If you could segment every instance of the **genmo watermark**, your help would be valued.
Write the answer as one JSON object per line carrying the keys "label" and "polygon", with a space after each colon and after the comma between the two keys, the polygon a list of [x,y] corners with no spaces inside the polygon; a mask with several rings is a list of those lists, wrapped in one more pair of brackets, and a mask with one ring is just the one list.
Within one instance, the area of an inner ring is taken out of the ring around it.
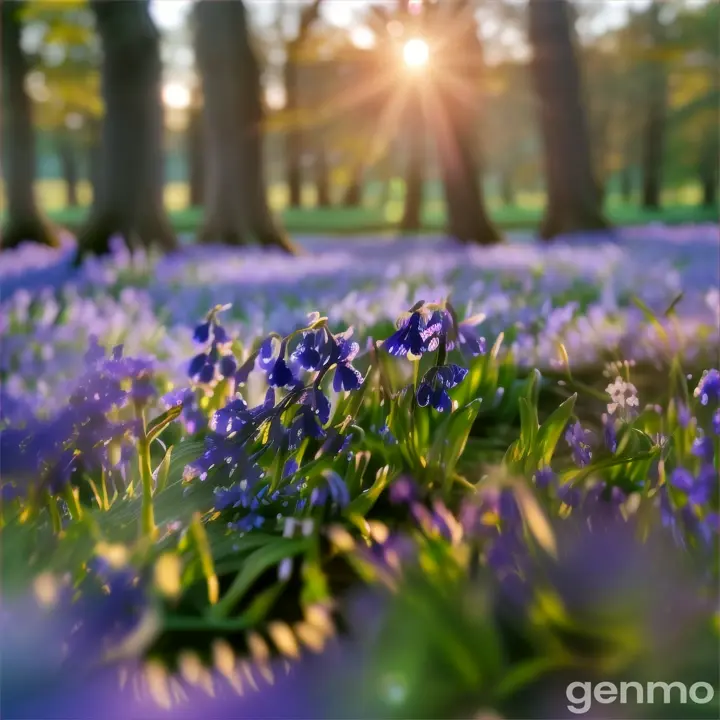
{"label": "genmo watermark", "polygon": [[690,686],[680,682],[649,682],[645,683],[627,682],[616,683],[604,681],[596,684],[589,682],[573,682],[567,686],[566,697],[569,703],[567,707],[573,714],[586,714],[590,709],[593,702],[600,704],[611,704],[615,703],[637,705],[657,703],[668,704],[673,703],[688,704],[686,703],[703,704],[709,703],[714,699],[715,690],[711,684],[704,682],[697,682]]}

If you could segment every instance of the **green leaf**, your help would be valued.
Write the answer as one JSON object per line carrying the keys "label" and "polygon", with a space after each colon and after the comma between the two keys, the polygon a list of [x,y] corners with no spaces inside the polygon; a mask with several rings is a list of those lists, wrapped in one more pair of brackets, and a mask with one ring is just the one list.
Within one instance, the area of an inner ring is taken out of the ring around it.
{"label": "green leaf", "polygon": [[375,480],[372,486],[365,492],[356,498],[349,504],[345,510],[344,515],[347,516],[354,514],[365,516],[374,505],[382,492],[387,486],[391,480],[390,467],[386,465],[377,471]]}
{"label": "green leaf", "polygon": [[148,445],[157,437],[158,437],[163,430],[182,413],[182,405],[177,405],[170,408],[152,421],[148,425],[146,433]]}
{"label": "green leaf", "polygon": [[162,492],[166,488],[168,479],[170,473],[171,461],[174,446],[171,445],[165,454],[155,473],[156,483],[156,493]]}
{"label": "green leaf", "polygon": [[284,559],[293,557],[308,548],[308,538],[291,539],[282,537],[268,542],[248,556],[239,572],[225,594],[220,600],[210,611],[210,616],[214,618],[226,617],[240,601],[253,584],[264,572]]}
{"label": "green leaf", "polygon": [[537,408],[532,406],[531,402],[525,397],[519,398],[520,424],[521,422],[520,435],[521,447],[524,455],[527,456],[534,452],[535,446],[535,440],[538,430],[538,419]]}
{"label": "green leaf", "polygon": [[427,457],[427,463],[430,473],[438,473],[443,481],[443,485],[447,488],[453,476],[457,463],[463,452],[472,428],[473,424],[481,406],[482,400],[478,398],[470,402],[450,415],[437,430],[435,438]]}
{"label": "green leaf", "polygon": [[547,419],[542,425],[539,430],[537,438],[537,446],[536,461],[540,467],[545,467],[550,465],[556,447],[569,420],[572,415],[577,398],[577,392],[561,404]]}

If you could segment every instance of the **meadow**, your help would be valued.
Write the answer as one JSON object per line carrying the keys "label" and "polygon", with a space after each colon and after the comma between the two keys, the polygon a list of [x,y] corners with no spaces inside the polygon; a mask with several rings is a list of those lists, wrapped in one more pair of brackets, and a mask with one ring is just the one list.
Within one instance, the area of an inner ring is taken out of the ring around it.
{"label": "meadow", "polygon": [[[411,238],[298,236],[299,257],[248,248],[189,246],[167,255],[129,251],[118,241],[110,256],[75,264],[72,239],[58,251],[27,245],[3,253],[0,442],[2,458],[2,692],[6,717],[91,717],[124,718],[181,717],[320,717],[574,717],[565,689],[572,682],[687,682],[717,686],[718,460],[720,453],[718,226],[700,225],[648,225],[539,243],[528,232],[511,232],[504,247],[465,246],[437,237]],[[595,704],[592,717],[718,717],[720,694],[705,702],[645,702],[633,694],[631,706]]]}

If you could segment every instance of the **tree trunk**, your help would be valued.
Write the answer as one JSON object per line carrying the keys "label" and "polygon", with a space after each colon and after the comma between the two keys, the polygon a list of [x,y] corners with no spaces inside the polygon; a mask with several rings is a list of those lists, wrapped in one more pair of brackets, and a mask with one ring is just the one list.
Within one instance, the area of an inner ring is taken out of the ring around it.
{"label": "tree trunk", "polygon": [[7,221],[2,233],[2,247],[11,248],[26,240],[49,245],[57,245],[58,241],[56,234],[41,214],[36,201],[34,190],[36,157],[34,129],[32,119],[32,105],[24,87],[27,63],[21,47],[21,25],[18,15],[21,3],[2,0],[1,9],[1,52],[2,62],[4,174],[7,203]]}
{"label": "tree trunk", "polygon": [[350,179],[342,200],[342,205],[347,208],[360,206],[362,202],[362,184],[363,166],[359,163],[355,163],[351,169]]}
{"label": "tree trunk", "polygon": [[176,246],[176,241],[163,205],[163,120],[160,89],[162,68],[159,51],[159,36],[150,16],[147,0],[137,0],[133,2],[108,2],[104,0],[91,0],[103,46],[102,89],[105,110],[102,137],[101,195],[94,201],[91,218],[79,237],[82,251],[100,254],[108,251],[110,238],[117,233],[123,236],[128,245],[148,247],[155,242],[168,251]]}
{"label": "tree trunk", "polygon": [[529,35],[533,50],[532,71],[540,112],[541,129],[544,142],[545,170],[548,199],[546,213],[540,229],[540,236],[546,240],[565,233],[608,228],[608,223],[602,213],[600,195],[593,172],[587,120],[584,110],[579,66],[574,45],[568,5],[566,0],[529,0]]}
{"label": "tree trunk", "polygon": [[402,231],[418,231],[421,227],[426,146],[425,127],[422,104],[418,94],[414,93],[407,107],[406,125],[408,134],[408,155],[406,161],[405,192],[404,208],[400,226]]}
{"label": "tree trunk", "polygon": [[[438,99],[435,109],[438,113],[435,130],[438,156],[443,180],[447,217],[447,230],[449,235],[462,242],[489,245],[501,242],[501,237],[492,223],[486,210],[480,174],[479,148],[477,144],[477,108],[474,100],[469,101],[466,93],[457,89],[477,86],[483,67],[482,51],[476,34],[477,28],[469,3],[462,3],[451,23],[457,28],[463,29],[455,34],[453,46],[448,49],[448,57],[438,59],[446,65],[442,70],[448,79],[437,83]],[[460,13],[468,16],[462,19]]]}
{"label": "tree trunk", "polygon": [[[660,209],[661,199],[668,85],[667,74],[661,61],[650,59],[647,65],[647,102],[642,144],[642,157],[643,177],[642,200],[643,207],[647,209]],[[656,51],[662,42],[661,34],[663,30],[659,18],[660,4],[656,1],[648,11],[650,46]]]}
{"label": "tree trunk", "polygon": [[297,53],[297,41],[291,41],[287,47],[287,58],[284,70],[284,77],[286,96],[285,111],[288,115],[291,126],[286,134],[285,143],[286,169],[288,192],[288,207],[297,208],[302,205],[302,169],[301,165],[302,153],[302,134],[300,129],[296,126],[299,96],[298,80]]}
{"label": "tree trunk", "polygon": [[66,194],[66,207],[75,208],[79,206],[77,189],[78,179],[78,167],[77,146],[72,136],[68,133],[61,130],[57,140],[57,144],[58,156],[60,161]]}
{"label": "tree trunk", "polygon": [[718,156],[720,153],[720,138],[714,128],[705,136],[705,140],[701,147],[701,152],[699,166],[699,173],[701,181],[702,191],[702,206],[710,208],[718,208],[718,177],[720,173],[720,169],[718,165]]}
{"label": "tree trunk", "polygon": [[316,205],[320,208],[327,208],[331,206],[329,168],[327,157],[327,153],[324,140],[321,137],[316,140],[315,165]]}
{"label": "tree trunk", "polygon": [[101,203],[102,188],[102,157],[101,134],[102,131],[100,123],[96,120],[92,119],[89,124],[89,144],[87,148],[88,171],[92,192],[92,201],[93,205],[97,205]]}
{"label": "tree trunk", "polygon": [[204,181],[202,127],[202,114],[200,108],[193,106],[190,113],[187,134],[188,177],[189,187],[189,207],[202,207],[204,199]]}
{"label": "tree trunk", "polygon": [[205,224],[200,234],[202,241],[244,245],[254,238],[264,245],[279,247],[289,252],[295,250],[288,238],[275,224],[267,203],[262,154],[262,125],[263,115],[259,65],[251,45],[245,7],[240,0],[229,0],[222,2],[201,2],[196,5],[196,57],[203,84],[203,123],[206,165]]}

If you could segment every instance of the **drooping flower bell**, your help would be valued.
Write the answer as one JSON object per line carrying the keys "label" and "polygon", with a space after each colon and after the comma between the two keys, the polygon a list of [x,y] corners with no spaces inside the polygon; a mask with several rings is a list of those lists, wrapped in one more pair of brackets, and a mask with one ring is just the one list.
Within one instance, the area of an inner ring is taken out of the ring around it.
{"label": "drooping flower bell", "polygon": [[452,401],[447,391],[457,386],[467,375],[468,369],[453,364],[432,367],[427,371],[418,387],[416,398],[419,405],[423,407],[430,405],[439,412],[451,411],[452,407]]}

